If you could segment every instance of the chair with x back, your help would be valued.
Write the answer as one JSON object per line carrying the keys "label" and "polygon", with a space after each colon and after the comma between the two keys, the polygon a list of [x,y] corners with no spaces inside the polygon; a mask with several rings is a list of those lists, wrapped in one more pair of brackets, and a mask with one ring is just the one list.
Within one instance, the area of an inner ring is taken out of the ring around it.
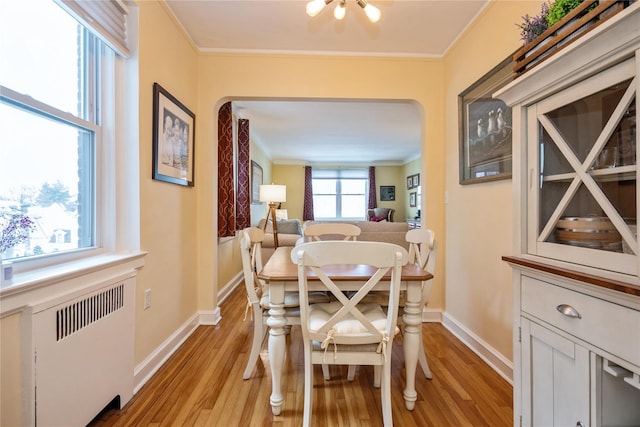
{"label": "chair with x back", "polygon": [[357,240],[357,238],[361,233],[361,229],[357,226],[353,224],[343,223],[316,223],[303,226],[303,233],[306,241],[335,240]]}
{"label": "chair with x back", "polygon": [[[409,261],[416,264],[433,275],[435,270],[437,252],[435,234],[432,230],[426,229],[414,229],[408,231],[405,238],[409,244]],[[426,378],[431,379],[432,375],[427,360],[422,335],[420,333],[420,343],[419,362]],[[422,283],[422,306],[427,304],[432,285],[432,279]]]}
{"label": "chair with x back", "polygon": [[[268,286],[261,281],[256,275],[262,270],[261,247],[264,237],[264,231],[256,227],[250,227],[243,229],[240,236],[241,254],[245,286],[247,294],[247,312],[251,313],[254,323],[254,329],[250,355],[243,375],[244,379],[249,379],[256,364],[263,342],[268,330],[266,322],[270,308]],[[288,326],[300,325],[298,292],[286,292],[284,301],[285,315]],[[314,302],[329,302],[328,296],[321,292],[316,292],[311,297]]]}
{"label": "chair with x back", "polygon": [[[356,241],[316,241],[298,245],[291,251],[291,259],[298,267],[301,320],[305,361],[303,426],[310,426],[313,403],[313,364],[370,365],[381,367],[381,394],[383,421],[385,426],[392,426],[390,379],[391,354],[393,339],[398,331],[397,323],[401,270],[408,260],[408,253],[404,248],[389,243]],[[323,267],[336,264],[347,265],[369,266],[369,272],[364,274],[365,282],[357,291],[347,296],[326,273]],[[390,278],[388,308],[386,313],[379,304],[361,304],[361,300],[379,283],[390,270]],[[330,303],[311,304],[309,298],[310,289],[320,287],[331,293],[336,300]],[[308,279],[309,272],[318,278],[312,281]]]}

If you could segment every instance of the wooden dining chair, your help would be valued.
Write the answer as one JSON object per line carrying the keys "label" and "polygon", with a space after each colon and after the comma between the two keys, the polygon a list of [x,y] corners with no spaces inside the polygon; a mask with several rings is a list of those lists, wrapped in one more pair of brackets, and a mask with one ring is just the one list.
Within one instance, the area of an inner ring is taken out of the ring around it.
{"label": "wooden dining chair", "polygon": [[[426,229],[415,229],[407,231],[405,238],[409,244],[409,263],[413,262],[434,276],[437,252],[435,234],[432,230]],[[420,334],[420,343],[419,362],[424,374],[427,379],[432,379],[432,374],[429,367],[423,341],[423,334]],[[433,279],[431,279],[422,283],[422,301],[421,308],[428,303],[429,295],[431,291]]]}
{"label": "wooden dining chair", "polygon": [[357,237],[361,235],[361,230],[356,224],[340,223],[335,223],[320,223],[305,225],[303,228],[303,234],[306,242],[312,241],[331,240],[357,240]]}
{"label": "wooden dining chair", "polygon": [[[391,360],[393,339],[398,331],[397,323],[401,270],[408,260],[408,252],[403,248],[389,243],[352,241],[317,241],[297,245],[291,252],[291,260],[298,265],[298,274],[301,320],[305,365],[303,426],[311,426],[313,400],[313,364],[368,365],[379,366],[381,373],[381,397],[384,426],[393,426],[391,403]],[[326,274],[322,267],[335,264],[350,265],[368,265],[372,267],[371,274],[366,274],[365,282],[358,291],[347,295]],[[389,271],[391,271],[388,305],[386,313],[380,305],[359,303]],[[308,296],[310,292],[308,276],[310,272],[320,279],[313,284],[318,284],[332,294],[335,300],[329,303],[312,304]]]}
{"label": "wooden dining chair", "polygon": [[[256,275],[262,270],[261,247],[265,234],[262,229],[255,227],[249,227],[241,231],[240,236],[241,255],[245,287],[247,294],[247,306],[245,316],[245,321],[249,312],[253,318],[254,326],[250,356],[243,374],[243,379],[249,379],[259,357],[263,343],[268,331],[266,321],[269,316],[268,312],[270,308],[268,286]],[[288,326],[300,325],[298,292],[286,292],[284,300],[285,318]],[[328,296],[322,292],[314,292],[311,297],[314,302],[329,302]]]}

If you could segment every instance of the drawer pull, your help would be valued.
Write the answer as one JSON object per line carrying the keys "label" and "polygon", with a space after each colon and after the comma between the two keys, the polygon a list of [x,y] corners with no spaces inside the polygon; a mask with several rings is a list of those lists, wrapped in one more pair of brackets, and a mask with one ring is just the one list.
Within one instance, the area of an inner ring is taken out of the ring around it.
{"label": "drawer pull", "polygon": [[574,308],[572,306],[565,304],[561,304],[556,307],[559,312],[568,317],[576,318],[580,319],[581,317],[580,313]]}

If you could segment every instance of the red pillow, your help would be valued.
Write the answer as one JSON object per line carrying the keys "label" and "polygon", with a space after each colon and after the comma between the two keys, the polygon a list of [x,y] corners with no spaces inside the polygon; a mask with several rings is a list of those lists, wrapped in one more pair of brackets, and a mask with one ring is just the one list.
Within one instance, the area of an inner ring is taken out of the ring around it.
{"label": "red pillow", "polygon": [[372,216],[371,219],[371,221],[378,222],[385,220],[385,218],[383,217]]}

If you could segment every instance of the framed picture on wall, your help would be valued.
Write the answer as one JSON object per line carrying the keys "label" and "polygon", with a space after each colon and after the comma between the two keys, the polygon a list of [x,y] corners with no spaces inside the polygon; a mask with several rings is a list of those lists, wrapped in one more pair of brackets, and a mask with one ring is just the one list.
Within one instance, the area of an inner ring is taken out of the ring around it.
{"label": "framed picture on wall", "polygon": [[256,162],[252,160],[251,163],[251,204],[260,204],[260,185],[263,184],[263,170],[261,166]]}
{"label": "framed picture on wall", "polygon": [[416,188],[420,186],[420,183],[419,174],[414,174],[412,177],[413,182],[412,184],[412,188]]}
{"label": "framed picture on wall", "polygon": [[412,176],[408,176],[407,179],[407,189],[412,189],[413,187],[413,178]]}
{"label": "framed picture on wall", "polygon": [[513,71],[513,55],[512,54],[459,95],[459,108],[460,184],[470,184],[511,178],[512,170],[512,110],[503,101],[492,96],[496,91],[511,81],[515,75]]}
{"label": "framed picture on wall", "polygon": [[395,186],[380,186],[380,200],[383,201],[395,201]]}
{"label": "framed picture on wall", "polygon": [[410,207],[416,207],[417,205],[417,192],[411,192],[410,195]]}
{"label": "framed picture on wall", "polygon": [[157,83],[153,84],[153,179],[186,186],[194,186],[194,148],[195,126],[195,114]]}

